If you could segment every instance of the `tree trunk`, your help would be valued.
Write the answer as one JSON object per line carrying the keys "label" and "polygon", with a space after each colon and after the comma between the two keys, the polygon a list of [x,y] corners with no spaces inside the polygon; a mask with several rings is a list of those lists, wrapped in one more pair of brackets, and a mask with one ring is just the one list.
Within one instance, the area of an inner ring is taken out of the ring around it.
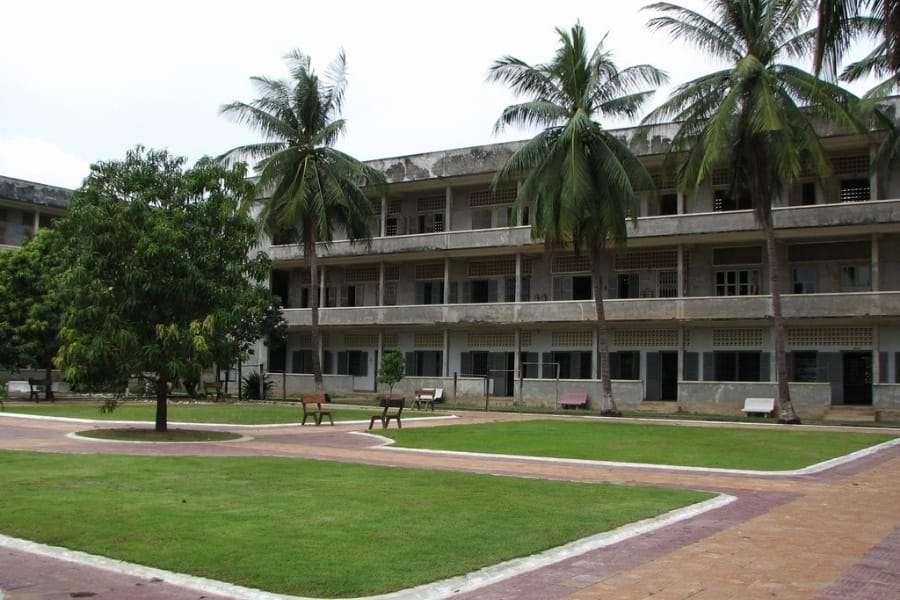
{"label": "tree trunk", "polygon": [[311,312],[311,350],[315,389],[316,393],[324,392],[324,385],[319,354],[320,341],[319,320],[319,302],[320,298],[319,287],[319,278],[316,245],[314,236],[308,236],[304,242],[304,247],[308,265],[310,269],[310,278],[311,288],[310,292]]}
{"label": "tree trunk", "polygon": [[156,406],[155,431],[160,432],[167,432],[167,404],[169,391],[168,388],[168,381],[166,377],[160,376],[156,383]]}
{"label": "tree trunk", "polygon": [[599,376],[601,380],[601,414],[605,416],[622,416],[613,399],[610,372],[610,362],[608,332],[603,301],[603,278],[601,268],[601,252],[592,249],[590,256],[592,275],[593,292],[596,311],[599,353]]}
{"label": "tree trunk", "polygon": [[771,215],[764,227],[766,240],[769,270],[769,279],[774,335],[775,365],[777,388],[776,398],[779,411],[778,423],[793,424],[799,424],[800,420],[794,410],[790,395],[785,348],[785,330],[782,316],[781,303],[781,294],[779,283],[781,276],[781,267],[778,255]]}
{"label": "tree trunk", "polygon": [[45,372],[45,399],[49,401],[54,401],[55,399],[52,388],[52,365],[49,360]]}

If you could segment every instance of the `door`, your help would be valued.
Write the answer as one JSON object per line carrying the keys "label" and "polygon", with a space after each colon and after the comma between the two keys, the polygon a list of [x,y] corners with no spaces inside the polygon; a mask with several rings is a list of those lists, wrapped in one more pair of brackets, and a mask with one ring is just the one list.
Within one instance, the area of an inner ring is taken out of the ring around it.
{"label": "door", "polygon": [[667,401],[676,401],[678,393],[678,352],[672,351],[659,353],[660,363],[660,400]]}
{"label": "door", "polygon": [[490,363],[490,369],[489,378],[491,379],[492,395],[500,397],[507,397],[513,395],[514,369],[514,357],[513,353],[507,352],[492,352],[489,359]]}
{"label": "door", "polygon": [[872,357],[870,352],[846,352],[842,354],[844,404],[872,405]]}

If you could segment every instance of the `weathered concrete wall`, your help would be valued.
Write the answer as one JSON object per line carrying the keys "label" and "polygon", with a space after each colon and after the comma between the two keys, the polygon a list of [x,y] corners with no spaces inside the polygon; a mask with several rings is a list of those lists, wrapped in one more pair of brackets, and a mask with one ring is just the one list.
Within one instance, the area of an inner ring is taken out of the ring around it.
{"label": "weathered concrete wall", "polygon": [[38,206],[43,206],[63,209],[67,207],[72,194],[71,190],[64,188],[28,181],[8,177],[0,176],[0,198],[13,200]]}
{"label": "weathered concrete wall", "polygon": [[[772,382],[708,382],[678,381],[678,403],[682,411],[700,413],[741,416],[744,400],[749,397],[776,397],[776,384]],[[822,418],[830,405],[831,392],[829,383],[790,383],[791,400],[800,419],[817,419]]]}

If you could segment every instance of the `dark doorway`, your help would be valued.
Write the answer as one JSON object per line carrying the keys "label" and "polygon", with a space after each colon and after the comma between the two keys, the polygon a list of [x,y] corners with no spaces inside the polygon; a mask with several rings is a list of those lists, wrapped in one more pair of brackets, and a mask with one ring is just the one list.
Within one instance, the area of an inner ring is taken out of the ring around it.
{"label": "dark doorway", "polygon": [[872,360],[871,353],[865,352],[846,352],[842,354],[843,370],[843,396],[844,404],[867,405],[872,405]]}
{"label": "dark doorway", "polygon": [[673,401],[677,400],[678,388],[678,352],[660,352],[660,400],[667,401]]}

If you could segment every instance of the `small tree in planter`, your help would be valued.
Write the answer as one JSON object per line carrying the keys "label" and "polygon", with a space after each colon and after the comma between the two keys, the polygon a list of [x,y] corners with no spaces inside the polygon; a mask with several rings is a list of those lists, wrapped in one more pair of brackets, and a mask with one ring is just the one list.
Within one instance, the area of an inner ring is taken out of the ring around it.
{"label": "small tree in planter", "polygon": [[386,352],[383,356],[377,377],[377,382],[389,385],[389,396],[393,397],[393,386],[403,378],[405,374],[405,361],[402,352],[397,349]]}

